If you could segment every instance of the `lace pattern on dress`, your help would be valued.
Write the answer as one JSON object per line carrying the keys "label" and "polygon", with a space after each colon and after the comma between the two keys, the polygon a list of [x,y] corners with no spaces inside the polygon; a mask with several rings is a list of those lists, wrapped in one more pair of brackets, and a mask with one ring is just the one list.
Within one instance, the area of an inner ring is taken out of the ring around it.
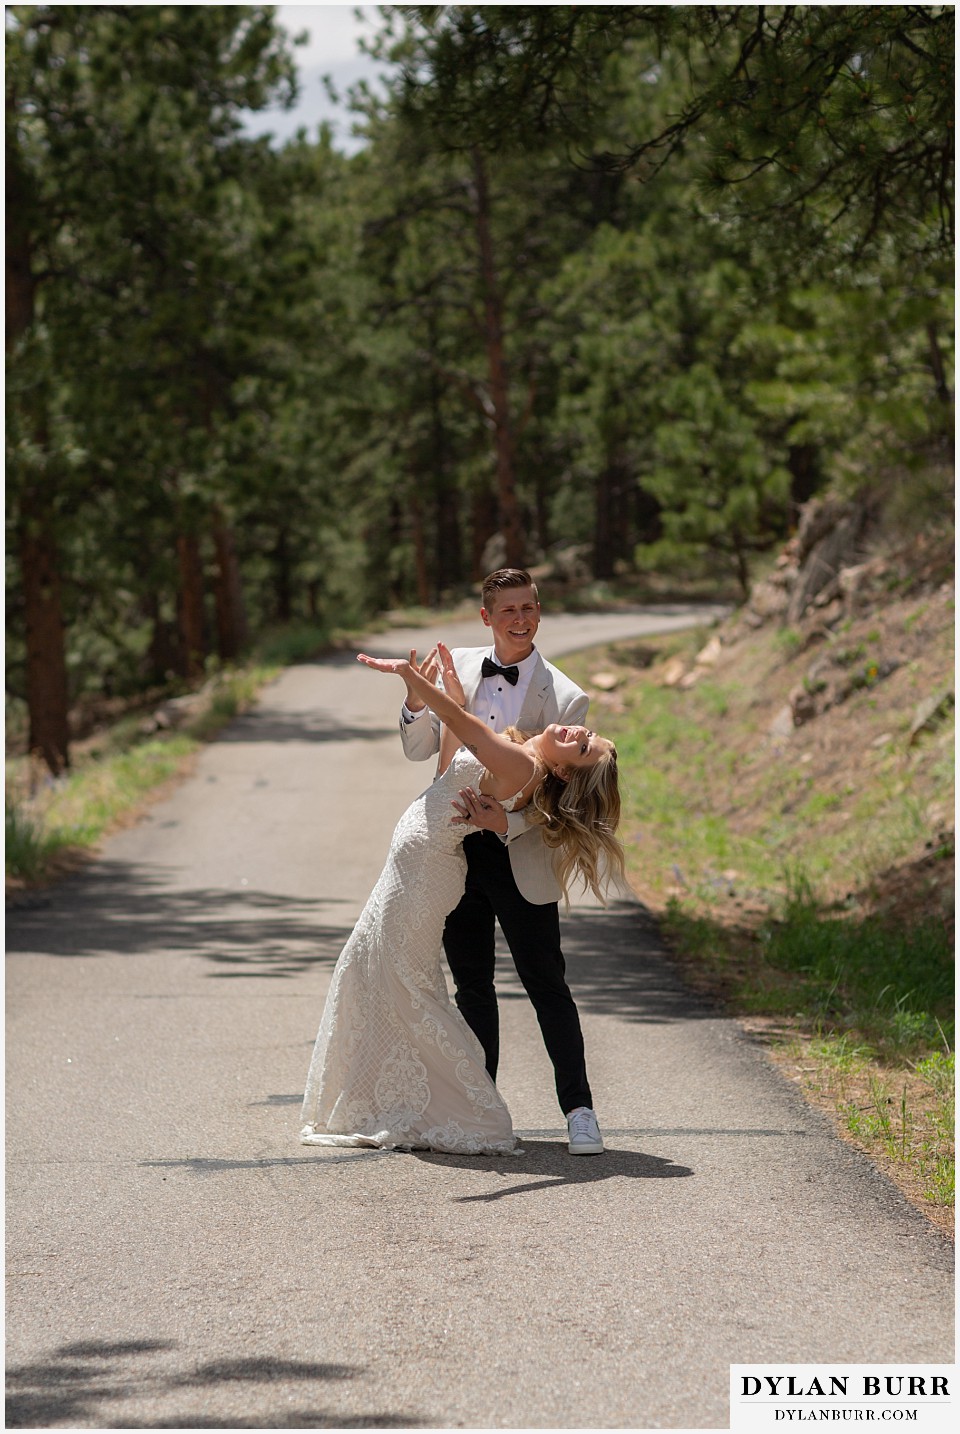
{"label": "lace pattern on dress", "polygon": [[485,1069],[481,1046],[449,998],[440,962],[444,921],[463,895],[466,869],[462,838],[476,828],[451,824],[453,797],[466,782],[477,782],[484,768],[462,747],[445,773],[407,809],[397,825],[384,869],[334,969],[307,1080],[301,1143],[432,1149],[450,1152],[507,1154],[517,1149],[509,1112]]}

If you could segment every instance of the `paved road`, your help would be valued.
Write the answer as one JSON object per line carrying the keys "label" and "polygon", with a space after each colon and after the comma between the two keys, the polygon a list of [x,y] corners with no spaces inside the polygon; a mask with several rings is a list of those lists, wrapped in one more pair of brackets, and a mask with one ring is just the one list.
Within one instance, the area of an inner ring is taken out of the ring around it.
{"label": "paved road", "polygon": [[[590,1071],[609,1150],[603,1158],[570,1160],[533,1012],[503,963],[504,1088],[526,1154],[505,1160],[301,1148],[296,1139],[301,1089],[333,961],[380,867],[395,817],[429,774],[400,758],[395,726],[400,685],[343,657],[286,671],[258,706],[201,753],[194,774],[135,827],[111,838],[94,866],[11,914],[8,926],[8,1424],[48,1427],[437,1427],[725,1427],[730,1362],[950,1362],[953,1297],[951,1248],[862,1158],[838,1142],[736,1027],[680,990],[641,905],[576,909],[566,921],[566,949],[585,1028]],[[541,631],[546,655],[652,629],[650,614],[552,619]],[[426,647],[436,633],[396,633],[375,640],[381,652]],[[451,643],[480,640],[479,623],[446,632]],[[680,609],[655,622],[690,622]]]}

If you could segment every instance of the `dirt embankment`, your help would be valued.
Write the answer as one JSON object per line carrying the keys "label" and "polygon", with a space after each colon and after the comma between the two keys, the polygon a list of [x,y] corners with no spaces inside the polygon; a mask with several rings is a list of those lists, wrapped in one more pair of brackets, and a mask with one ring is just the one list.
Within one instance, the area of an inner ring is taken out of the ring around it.
{"label": "dirt embankment", "polygon": [[[942,921],[951,939],[954,925],[954,550],[952,533],[893,534],[869,510],[827,500],[809,504],[799,529],[754,587],[749,601],[705,639],[626,645],[591,654],[576,674],[591,691],[599,727],[606,712],[632,747],[638,796],[631,806],[627,836],[632,882],[654,911],[665,912],[672,897],[692,916],[705,916],[717,939],[709,954],[678,945],[677,957],[690,984],[725,1000],[791,1080],[834,1119],[838,1133],[864,1150],[941,1230],[952,1231],[953,1209],[930,1196],[929,1162],[953,1160],[942,1103],[908,1063],[863,1058],[842,1066],[818,1055],[813,1027],[774,999],[764,1015],[764,991],[775,993],[778,972],[767,969],[757,937],[784,894],[787,869],[810,877],[819,907],[858,919],[878,915],[899,929]],[[867,1126],[895,1124],[902,1106],[903,1148],[891,1156],[889,1137],[868,1135]]]}
{"label": "dirt embankment", "polygon": [[[886,531],[873,529],[870,512],[856,505],[829,502],[809,504],[797,534],[778,557],[768,577],[754,588],[749,605],[728,624],[722,640],[728,662],[749,651],[753,635],[779,630],[779,664],[759,674],[758,693],[769,703],[766,735],[771,761],[794,757],[807,767],[808,785],[818,797],[817,835],[829,843],[851,829],[851,846],[861,859],[836,873],[834,896],[904,919],[940,911],[952,922],[954,882],[954,792],[953,785],[955,584],[953,534],[923,534],[899,543]],[[906,810],[913,832],[883,831],[886,810]],[[850,891],[851,874],[870,873],[857,891]],[[857,835],[858,811],[867,830]],[[882,861],[885,845],[893,860]]]}
{"label": "dirt embankment", "polygon": [[[940,912],[953,921],[954,863],[954,555],[952,534],[920,535],[899,543],[855,505],[830,501],[809,503],[799,529],[754,588],[750,599],[699,648],[669,652],[654,646],[612,651],[585,676],[598,711],[641,713],[651,687],[674,690],[673,713],[708,735],[692,763],[690,735],[671,775],[684,801],[722,819],[733,837],[812,868],[820,896],[863,910],[882,910],[909,920],[912,914]],[[738,906],[768,905],[769,890],[753,890],[741,872],[683,871],[681,884],[665,851],[659,863],[645,863],[640,889],[656,905],[705,881]]]}

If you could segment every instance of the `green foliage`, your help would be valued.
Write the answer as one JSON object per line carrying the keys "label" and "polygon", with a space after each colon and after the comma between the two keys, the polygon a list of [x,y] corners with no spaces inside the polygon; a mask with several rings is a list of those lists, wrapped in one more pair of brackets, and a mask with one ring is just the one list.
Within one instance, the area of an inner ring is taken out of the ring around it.
{"label": "green foliage", "polygon": [[[951,1031],[921,1006],[950,1006],[950,996],[943,991],[944,941],[931,966],[922,960],[919,978],[925,988],[903,995],[900,954],[907,942],[915,953],[928,944],[889,928],[882,942],[871,940],[871,955],[878,963],[866,984],[851,970],[863,924],[849,925],[844,940],[838,941],[832,918],[817,909],[809,886],[795,880],[797,895],[780,926],[786,946],[804,948],[802,959],[773,964],[768,944],[746,941],[726,925],[691,913],[673,899],[664,923],[674,948],[712,974],[738,1014],[785,1017],[794,1036],[773,1042],[789,1059],[805,1088],[830,1101],[849,1133],[871,1153],[881,1154],[910,1171],[914,1190],[934,1205],[951,1206],[954,1199],[954,1054],[949,1045]],[[909,1078],[913,1073],[930,1088],[929,1098]]]}
{"label": "green foliage", "polygon": [[807,883],[799,882],[788,899],[782,918],[764,928],[763,938],[765,959],[773,966],[803,977],[804,1008],[824,1022],[852,1026],[889,1050],[911,1053],[933,1047],[943,1037],[952,1042],[953,964],[951,944],[943,922],[932,919],[906,930],[892,927],[878,918],[824,917]]}
{"label": "green foliage", "polygon": [[257,643],[257,658],[267,666],[285,666],[317,658],[329,646],[331,634],[329,627],[313,624],[300,623],[265,631]]}
{"label": "green foliage", "polygon": [[127,816],[180,771],[202,741],[211,740],[234,716],[250,707],[265,684],[276,676],[280,663],[264,659],[217,675],[197,700],[196,708],[180,730],[145,738],[138,713],[111,724],[70,773],[29,793],[23,762],[9,764],[6,809],[6,873],[31,885],[51,877],[57,856],[68,850],[75,854],[92,849],[117,821]]}
{"label": "green foliage", "polygon": [[[62,575],[71,695],[106,686],[117,693],[163,676],[184,662],[178,541],[195,540],[209,576],[200,642],[209,649],[214,625],[212,594],[226,573],[206,533],[266,521],[280,551],[280,586],[288,584],[298,548],[290,514],[306,535],[331,526],[328,463],[318,460],[321,435],[301,420],[310,392],[323,385],[324,360],[303,364],[303,348],[325,332],[325,307],[315,285],[315,265],[327,232],[318,198],[341,162],[327,151],[295,146],[280,154],[240,136],[240,113],[293,95],[293,68],[269,9],[254,7],[147,7],[136,9],[14,6],[7,36],[9,132],[8,201],[15,211],[14,324],[8,399],[8,523],[18,535],[41,513]],[[268,570],[246,598],[254,622],[284,606]],[[242,635],[241,597],[232,595],[237,631],[225,656],[234,655]],[[24,617],[13,589],[14,655]],[[305,463],[319,480],[304,487]]]}
{"label": "green foliage", "polygon": [[747,552],[768,546],[778,530],[774,525],[764,528],[765,511],[784,519],[791,484],[785,467],[771,460],[748,416],[725,395],[719,376],[706,364],[697,364],[664,385],[661,399],[668,418],[653,431],[655,465],[644,481],[663,509],[664,536],[648,553],[649,561],[694,561],[704,549],[729,551],[736,565],[745,596],[748,590]]}
{"label": "green foliage", "polygon": [[5,801],[5,864],[8,875],[31,883],[46,873],[53,858],[72,842],[72,833],[46,830],[41,820],[7,797]]}
{"label": "green foliage", "polygon": [[788,662],[802,650],[804,640],[802,635],[796,628],[785,627],[778,629],[775,639],[775,647],[783,656]]}
{"label": "green foliage", "polygon": [[408,7],[414,20],[394,54],[405,62],[404,107],[450,146],[532,147],[560,144],[588,152],[604,113],[604,91],[624,54],[649,90],[668,85],[681,65],[689,79],[678,104],[620,133],[604,157],[607,166],[649,174],[693,152],[704,203],[751,222],[763,215],[781,246],[813,253],[835,243],[860,256],[889,234],[916,250],[949,255],[952,240],[953,16],[947,6],[838,6]]}
{"label": "green foliage", "polygon": [[[290,96],[294,66],[269,6],[14,7],[7,12],[10,363],[7,370],[8,690],[38,716],[35,593],[20,566],[37,531],[58,577],[67,700],[126,695],[238,655],[252,630],[357,624],[378,610],[461,598],[491,559],[512,493],[528,559],[578,565],[601,584],[647,570],[745,588],[759,554],[790,532],[802,501],[829,486],[861,492],[887,473],[906,528],[945,507],[951,482],[951,296],[930,147],[940,124],[949,31],[930,7],[864,7],[565,7],[386,7],[374,49],[402,65],[385,100],[356,96],[367,147],[347,160],[324,134],[280,147],[243,138],[240,113]],[[802,151],[811,190],[802,194],[786,156],[792,142]],[[773,212],[776,232],[741,216]]]}
{"label": "green foliage", "polygon": [[952,1094],[955,1084],[955,1053],[951,1051],[936,1051],[916,1063],[914,1069],[921,1078],[929,1083],[938,1095]]}

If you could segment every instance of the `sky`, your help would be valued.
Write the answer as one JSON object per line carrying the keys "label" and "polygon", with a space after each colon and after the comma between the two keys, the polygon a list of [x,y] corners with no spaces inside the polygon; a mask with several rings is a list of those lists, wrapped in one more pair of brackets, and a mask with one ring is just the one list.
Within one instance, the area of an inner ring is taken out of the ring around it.
{"label": "sky", "polygon": [[[291,4],[276,6],[276,20],[291,37],[306,29],[310,37],[306,46],[292,48],[299,73],[301,94],[296,106],[289,111],[267,109],[248,116],[247,133],[256,136],[270,132],[281,142],[293,136],[298,128],[305,127],[310,138],[314,138],[319,124],[325,120],[333,125],[336,147],[352,153],[360,146],[349,134],[352,118],[344,107],[331,104],[322,83],[322,76],[329,75],[338,91],[344,93],[348,86],[363,78],[373,83],[380,67],[358,51],[359,35],[376,30],[377,12],[374,6]],[[360,22],[354,17],[357,8],[364,17]]]}

